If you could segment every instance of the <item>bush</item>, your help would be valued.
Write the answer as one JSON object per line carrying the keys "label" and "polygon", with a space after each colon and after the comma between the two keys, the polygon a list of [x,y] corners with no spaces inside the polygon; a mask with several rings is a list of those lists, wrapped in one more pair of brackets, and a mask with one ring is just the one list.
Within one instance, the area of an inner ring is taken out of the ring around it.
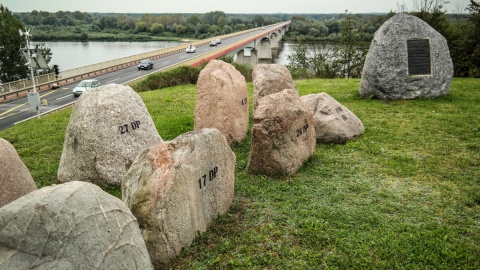
{"label": "bush", "polygon": [[181,66],[165,72],[158,72],[148,76],[146,79],[134,85],[133,88],[135,91],[140,92],[149,91],[163,88],[181,85],[190,84],[196,84],[201,69],[188,66]]}
{"label": "bush", "polygon": [[[196,68],[189,66],[184,66],[178,67],[168,71],[162,72],[158,72],[148,76],[147,78],[137,83],[132,86],[133,89],[138,92],[142,92],[160,89],[170,87],[189,84],[196,84],[201,70],[206,66],[206,63]],[[252,67],[243,64],[233,63],[233,58],[227,57],[222,57],[218,59],[231,64],[244,76],[247,82],[252,82]]]}
{"label": "bush", "polygon": [[314,77],[309,71],[307,68],[289,68],[291,74],[294,80],[305,79],[309,79]]}

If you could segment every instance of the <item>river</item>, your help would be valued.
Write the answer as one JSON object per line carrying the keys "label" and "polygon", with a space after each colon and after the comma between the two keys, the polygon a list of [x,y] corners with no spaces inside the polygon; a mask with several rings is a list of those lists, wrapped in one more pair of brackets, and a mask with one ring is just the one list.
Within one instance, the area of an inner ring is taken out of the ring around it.
{"label": "river", "polygon": [[[118,41],[112,42],[100,42],[96,41],[84,42],[61,42],[45,42],[45,46],[51,49],[52,53],[52,58],[49,64],[51,66],[59,64],[60,70],[66,70],[98,63],[115,59],[161,49],[176,46],[183,43],[171,41],[123,42]],[[287,56],[293,52],[297,44],[293,43],[283,42],[283,45],[278,54],[273,60],[273,63],[286,65],[288,62]]]}

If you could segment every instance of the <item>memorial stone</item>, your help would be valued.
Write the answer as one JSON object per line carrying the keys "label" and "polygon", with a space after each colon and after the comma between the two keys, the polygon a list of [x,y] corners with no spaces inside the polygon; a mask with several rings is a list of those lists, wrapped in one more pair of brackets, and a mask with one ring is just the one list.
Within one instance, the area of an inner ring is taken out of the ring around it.
{"label": "memorial stone", "polygon": [[36,185],[28,169],[19,156],[14,147],[7,141],[1,138],[0,139],[0,207],[1,207],[37,189]]}
{"label": "memorial stone", "polygon": [[315,153],[315,135],[314,120],[312,111],[303,104],[295,89],[286,89],[280,92],[266,96],[259,100],[258,106],[254,113],[254,124],[252,132],[251,146],[248,164],[248,171],[252,173],[257,173],[266,175],[285,174],[294,175],[307,159]]}
{"label": "memorial stone", "polygon": [[0,208],[0,269],[59,269],[66,270],[89,269],[133,269],[144,270],[153,269],[149,256],[136,219],[121,200],[103,191],[97,186],[90,183],[74,181],[65,184],[49,186],[30,193]]}
{"label": "memorial stone", "polygon": [[277,64],[256,64],[253,69],[252,76],[254,91],[254,108],[258,107],[259,100],[265,96],[272,94],[277,93],[285,89],[296,89],[293,79],[289,71],[286,66]]}
{"label": "memorial stone", "polygon": [[234,172],[236,159],[225,138],[218,129],[208,128],[186,133],[171,141],[161,142],[140,153],[130,168],[122,183],[122,198],[137,218],[153,264],[156,269],[164,269],[174,257],[178,255],[183,247],[190,246],[198,231],[205,232],[210,223],[220,214],[226,213],[232,203],[234,194]]}
{"label": "memorial stone", "polygon": [[137,155],[143,150],[162,140],[141,98],[130,87],[116,84],[109,84],[84,92],[74,106],[66,131],[62,154],[59,165],[58,178],[60,182],[77,181],[91,182],[103,187],[110,186],[120,186],[124,175]]}
{"label": "memorial stone", "polygon": [[385,22],[376,32],[372,41],[365,61],[359,93],[363,97],[375,97],[380,99],[389,100],[427,98],[433,98],[449,94],[450,86],[453,75],[453,66],[446,39],[439,33],[425,22],[414,16],[406,14],[397,14]]}
{"label": "memorial stone", "polygon": [[355,114],[326,93],[320,93],[318,94],[312,94],[301,97],[302,102],[309,108],[312,110],[315,122],[315,130],[317,143],[344,143],[348,140],[352,140],[364,133],[364,128],[363,124]]}
{"label": "memorial stone", "polygon": [[240,142],[245,138],[248,131],[249,112],[248,101],[248,90],[245,77],[232,65],[220,60],[211,60],[200,73],[197,83],[197,101],[196,108],[194,113],[195,117],[195,130],[206,128],[217,128],[226,138],[230,146],[234,142]]}

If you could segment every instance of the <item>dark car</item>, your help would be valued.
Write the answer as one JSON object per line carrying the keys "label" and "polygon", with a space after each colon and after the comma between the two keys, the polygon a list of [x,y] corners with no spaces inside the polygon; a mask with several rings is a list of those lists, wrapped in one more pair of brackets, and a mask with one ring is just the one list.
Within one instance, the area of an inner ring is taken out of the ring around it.
{"label": "dark car", "polygon": [[142,70],[142,69],[146,70],[154,68],[153,67],[153,63],[152,61],[148,59],[143,59],[145,60],[141,60],[139,65],[138,66],[138,70]]}

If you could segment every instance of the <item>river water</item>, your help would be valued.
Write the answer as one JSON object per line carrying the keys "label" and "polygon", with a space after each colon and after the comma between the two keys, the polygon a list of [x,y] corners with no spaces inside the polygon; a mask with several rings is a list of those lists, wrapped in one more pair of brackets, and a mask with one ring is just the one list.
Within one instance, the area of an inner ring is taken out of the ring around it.
{"label": "river water", "polygon": [[[93,41],[89,42],[45,42],[45,46],[51,49],[52,53],[52,58],[49,64],[50,66],[59,65],[61,71],[89,65],[111,60],[134,55],[179,45],[180,42],[167,41],[157,42],[159,41],[139,42],[102,42]],[[292,53],[297,44],[293,43],[284,42],[282,47],[279,51],[278,55],[273,60],[274,63],[286,65],[288,62],[287,56]]]}

